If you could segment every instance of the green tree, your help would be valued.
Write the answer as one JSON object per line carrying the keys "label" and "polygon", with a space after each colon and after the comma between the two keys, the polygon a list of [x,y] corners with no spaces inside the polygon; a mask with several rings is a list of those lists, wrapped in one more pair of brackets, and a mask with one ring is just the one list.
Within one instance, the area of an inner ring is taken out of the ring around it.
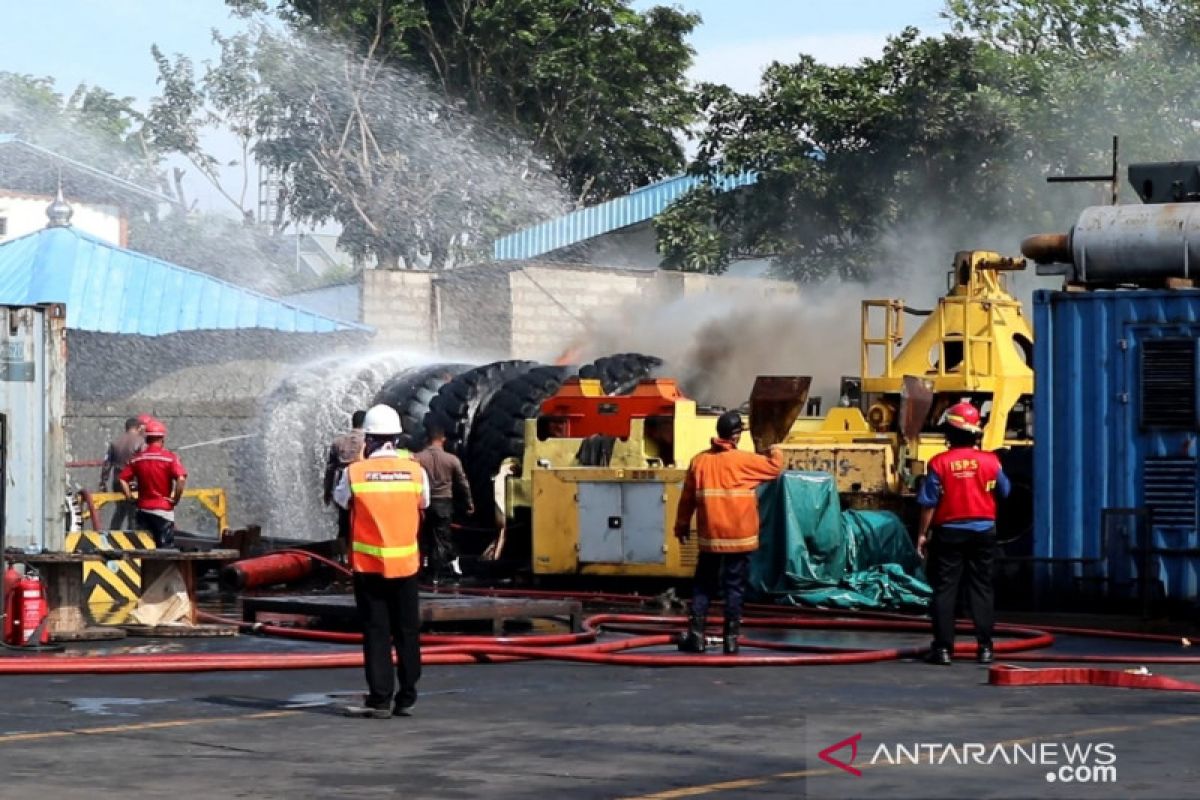
{"label": "green tree", "polygon": [[[191,59],[181,54],[169,59],[156,45],[151,48],[157,69],[160,94],[152,100],[147,117],[147,132],[156,148],[183,156],[245,222],[252,223],[256,217],[251,190],[255,183],[253,151],[261,138],[259,121],[266,98],[266,90],[259,78],[255,37],[245,34],[227,37],[214,30],[211,37],[220,48],[220,57],[216,64],[207,64],[200,73]],[[239,158],[221,162],[205,144],[204,133],[222,131],[232,134],[240,152]],[[182,196],[183,169],[175,169],[174,176],[178,194]],[[226,168],[236,168],[235,177],[231,179]],[[281,228],[283,219],[271,220]]]}
{"label": "green tree", "polygon": [[881,58],[848,67],[822,65],[807,55],[794,65],[773,64],[766,70],[759,95],[742,95],[722,86],[702,85],[700,94],[707,121],[693,170],[708,177],[752,171],[759,175],[757,185],[725,194],[705,187],[684,198],[659,219],[660,244],[667,267],[720,273],[734,257],[771,257],[781,272],[804,281],[836,274],[852,280],[871,276],[884,232],[922,217],[937,218],[962,207],[963,196],[987,198],[979,214],[1006,210],[1016,202],[997,155],[1009,152],[1016,124],[1004,100],[1010,76],[990,66],[974,41],[961,37],[923,39],[911,28],[889,42]]}
{"label": "green tree", "polygon": [[99,87],[81,84],[65,97],[57,90],[53,79],[9,72],[0,72],[0,132],[14,134],[29,142],[123,178],[157,189],[163,189],[160,167],[161,155],[147,140],[144,134],[144,118],[134,107],[132,98],[117,96]]}
{"label": "green tree", "polygon": [[957,33],[973,35],[988,44],[1006,52],[1028,55],[1066,54],[1070,56],[1091,56],[1117,53],[1137,22],[1149,12],[1144,0],[948,0],[945,15]]}
{"label": "green tree", "polygon": [[[201,133],[210,126],[231,129],[244,150],[280,178],[279,206],[287,215],[272,221],[277,231],[290,222],[318,224],[333,220],[343,227],[339,245],[358,259],[386,268],[425,266],[437,269],[467,253],[476,253],[503,229],[561,210],[559,193],[512,147],[513,141],[460,104],[447,103],[424,79],[391,67],[377,56],[381,39],[364,51],[332,43],[311,31],[280,32],[263,27],[221,42],[222,58],[199,75],[187,59],[159,60],[163,96],[156,101],[149,117],[156,144],[166,150],[184,154],[217,184],[222,164],[204,150]],[[248,218],[244,190],[222,190],[222,194]]]}
{"label": "green tree", "polygon": [[1200,79],[1200,3],[1190,0],[951,0],[946,14],[957,32],[976,36],[985,45],[1009,56],[1010,66],[1037,90],[1023,108],[1022,125],[1046,160],[1063,162],[1074,166],[1104,163],[1111,133],[1121,135],[1124,160],[1196,158],[1200,153],[1200,103],[1194,89]]}
{"label": "green tree", "polygon": [[685,75],[693,53],[685,39],[700,18],[661,6],[638,13],[625,0],[350,0],[333,4],[321,0],[226,0],[242,11],[271,9],[299,28],[334,34],[359,43],[360,50],[388,65],[408,67],[431,79],[444,98],[463,105],[470,114],[492,119],[531,144],[535,153],[545,158],[580,203],[602,200],[678,171],[684,163],[680,134],[693,117],[694,106]]}
{"label": "green tree", "polygon": [[915,241],[935,239],[948,251],[965,246],[1013,247],[1023,231],[1063,228],[1082,205],[1099,199],[1086,188],[1046,188],[1045,175],[1066,172],[1099,172],[1107,167],[1112,133],[1120,134],[1124,161],[1200,157],[1200,106],[1194,89],[1199,78],[1200,5],[1193,0],[1154,2],[1035,0],[950,0],[947,12],[954,33],[924,40],[911,28],[890,41],[881,57],[847,67],[829,67],[804,56],[792,65],[774,64],[764,73],[762,92],[744,96],[719,85],[700,88],[706,123],[693,173],[714,178],[751,169],[758,174],[758,184],[727,194],[704,187],[683,198],[658,221],[659,243],[666,267],[719,273],[734,259],[752,255],[771,259],[779,272],[806,281],[834,275],[861,280],[892,268]]}

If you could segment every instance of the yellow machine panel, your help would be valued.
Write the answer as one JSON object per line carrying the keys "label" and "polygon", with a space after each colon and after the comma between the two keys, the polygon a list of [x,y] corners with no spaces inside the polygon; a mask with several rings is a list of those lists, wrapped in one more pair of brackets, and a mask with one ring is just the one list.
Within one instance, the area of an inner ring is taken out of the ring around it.
{"label": "yellow machine panel", "polygon": [[803,443],[781,446],[785,459],[785,468],[791,470],[825,472],[834,475],[839,493],[885,494],[894,492],[897,482],[894,442],[885,437],[879,442],[837,444]]}
{"label": "yellow machine panel", "polygon": [[686,470],[675,469],[576,468],[536,468],[532,474],[532,566],[534,574],[582,574],[615,576],[687,578],[693,573],[697,558],[696,537],[692,537],[686,545],[680,545],[673,535],[676,510]]}

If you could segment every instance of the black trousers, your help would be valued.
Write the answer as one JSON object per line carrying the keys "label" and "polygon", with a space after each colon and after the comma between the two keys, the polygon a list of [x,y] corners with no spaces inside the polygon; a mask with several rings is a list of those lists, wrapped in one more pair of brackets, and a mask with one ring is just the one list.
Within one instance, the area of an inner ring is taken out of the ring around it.
{"label": "black trousers", "polygon": [[174,521],[138,509],[136,513],[136,523],[139,529],[143,529],[151,533],[154,537],[157,547],[164,548],[174,547],[174,539],[175,525]]}
{"label": "black trousers", "polygon": [[[356,572],[354,576],[355,599],[363,630],[364,665],[368,689],[367,705],[374,708],[388,708],[394,694],[399,705],[411,705],[417,698],[416,686],[421,674],[419,635],[420,627],[418,579],[416,575],[405,578],[386,578],[378,574]],[[393,645],[396,657],[394,680],[392,657]],[[398,692],[395,691],[398,678]]]}
{"label": "black trousers", "polygon": [[430,506],[426,509],[422,525],[420,547],[423,557],[427,560],[426,577],[433,579],[439,579],[450,576],[452,572],[450,564],[457,556],[451,530],[454,508],[453,499],[437,498],[431,500]]}
{"label": "black trousers", "polygon": [[137,507],[134,501],[119,500],[114,505],[115,507],[109,525],[109,530],[125,530],[125,523],[134,523]]}
{"label": "black trousers", "polygon": [[975,629],[976,640],[981,645],[991,645],[994,620],[994,598],[992,576],[994,554],[996,547],[996,534],[994,529],[984,532],[939,527],[934,530],[929,546],[928,574],[932,590],[931,613],[933,628],[933,647],[952,649],[955,635],[955,611],[961,585]]}
{"label": "black trousers", "polygon": [[707,615],[711,600],[722,587],[725,593],[724,620],[741,622],[745,591],[749,571],[750,553],[735,553],[723,554],[700,552],[695,570],[692,605],[692,614],[702,617]]}
{"label": "black trousers", "polygon": [[338,532],[337,537],[339,542],[344,546],[348,546],[350,535],[350,511],[339,506],[337,510],[338,512]]}

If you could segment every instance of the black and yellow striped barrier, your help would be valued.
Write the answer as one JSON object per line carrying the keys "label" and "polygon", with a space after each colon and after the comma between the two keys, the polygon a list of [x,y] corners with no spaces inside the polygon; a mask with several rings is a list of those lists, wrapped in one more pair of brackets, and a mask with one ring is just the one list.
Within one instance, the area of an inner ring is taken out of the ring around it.
{"label": "black and yellow striped barrier", "polygon": [[[142,589],[142,564],[140,559],[118,559],[105,562],[83,562],[82,598],[96,624],[119,624],[125,621],[140,597]],[[156,546],[153,535],[142,531],[83,531],[67,533],[65,551],[72,553],[109,552],[119,550],[154,550]]]}

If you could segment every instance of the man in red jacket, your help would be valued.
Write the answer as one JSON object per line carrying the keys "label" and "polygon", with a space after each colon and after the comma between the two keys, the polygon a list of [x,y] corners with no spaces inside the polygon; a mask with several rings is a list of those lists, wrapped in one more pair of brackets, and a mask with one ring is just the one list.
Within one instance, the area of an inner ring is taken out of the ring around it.
{"label": "man in red jacket", "polygon": [[691,462],[678,506],[675,534],[681,543],[688,541],[693,514],[697,514],[697,532],[700,553],[695,572],[689,629],[680,642],[680,649],[689,652],[705,652],[705,622],[711,598],[722,583],[725,591],[724,622],[724,653],[737,653],[745,585],[748,577],[750,556],[758,547],[759,522],[756,487],[779,476],[783,468],[783,455],[777,447],[772,447],[768,457],[738,450],[737,446],[744,429],[741,414],[730,410],[717,420],[717,437],[708,451],[698,454]]}
{"label": "man in red jacket", "polygon": [[133,501],[132,481],[137,483],[137,503],[136,521],[139,527],[153,533],[158,548],[174,548],[174,510],[182,496],[186,485],[187,471],[176,454],[163,448],[168,429],[160,422],[152,418],[145,425],[145,447],[128,462],[119,474],[120,487],[128,503]]}
{"label": "man in red jacket", "polygon": [[951,665],[955,630],[955,611],[961,579],[965,576],[965,589],[977,640],[977,662],[984,664],[992,662],[993,592],[991,571],[996,542],[995,524],[998,498],[1008,497],[1010,486],[996,454],[976,448],[978,437],[982,433],[980,412],[967,401],[949,407],[944,417],[948,450],[931,459],[917,498],[922,508],[917,545],[921,557],[928,555],[927,573],[932,588],[931,613],[934,637],[927,662],[938,665]]}

